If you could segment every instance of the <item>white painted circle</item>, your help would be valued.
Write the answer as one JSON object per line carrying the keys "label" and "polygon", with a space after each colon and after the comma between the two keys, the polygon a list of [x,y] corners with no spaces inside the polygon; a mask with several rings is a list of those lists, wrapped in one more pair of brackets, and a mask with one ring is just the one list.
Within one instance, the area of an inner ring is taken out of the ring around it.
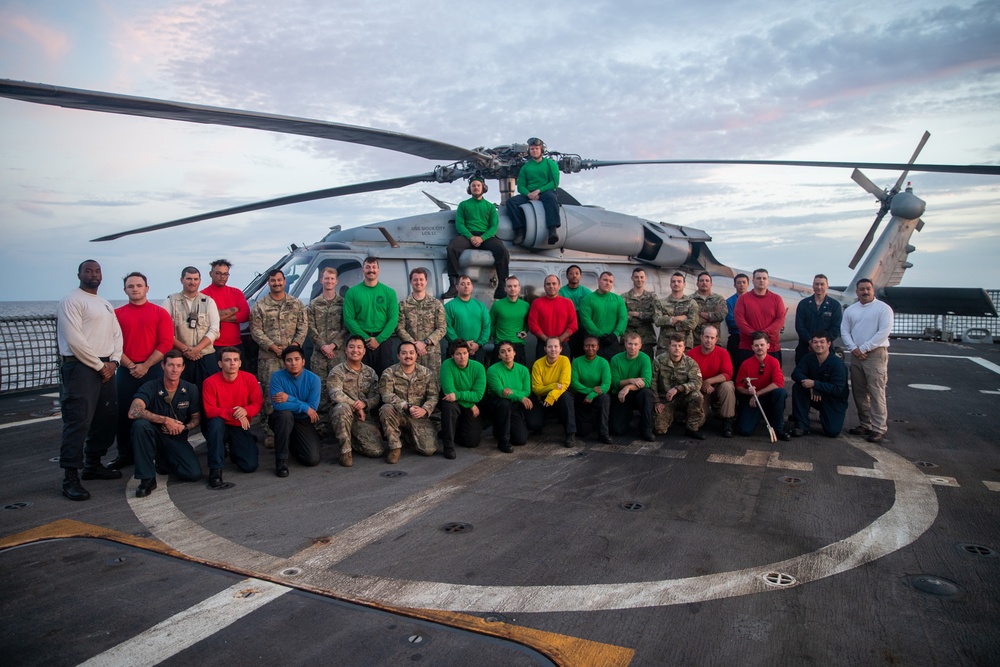
{"label": "white painted circle", "polygon": [[952,389],[947,386],[931,384],[910,384],[906,386],[914,389],[932,391],[949,391]]}

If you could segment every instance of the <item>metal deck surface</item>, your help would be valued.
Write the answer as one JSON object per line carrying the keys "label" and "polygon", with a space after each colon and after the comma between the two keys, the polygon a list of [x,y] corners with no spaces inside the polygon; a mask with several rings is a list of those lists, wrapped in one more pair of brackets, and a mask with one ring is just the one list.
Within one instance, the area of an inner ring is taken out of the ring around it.
{"label": "metal deck surface", "polygon": [[[586,439],[577,449],[562,448],[558,424],[551,423],[541,439],[502,455],[489,435],[478,450],[459,449],[455,462],[405,451],[399,465],[356,457],[353,469],[336,465],[336,445],[327,439],[321,466],[306,469],[291,461],[288,479],[273,476],[273,453],[262,449],[261,469],[249,475],[225,468],[233,488],[221,492],[163,477],[150,498],[135,499],[136,480],[85,481],[91,500],[77,504],[62,498],[56,462],[61,421],[38,418],[53,406],[51,395],[0,398],[0,550],[0,622],[0,654],[9,665],[214,663],[398,665],[402,664],[787,665],[817,664],[1000,665],[1000,347],[894,340],[890,349],[889,434],[880,447],[845,434],[834,440],[816,435],[771,445],[763,431],[751,438],[722,439],[711,423],[707,441],[689,441],[677,429],[655,444],[621,438],[608,447]],[[852,405],[846,426],[857,424]]]}

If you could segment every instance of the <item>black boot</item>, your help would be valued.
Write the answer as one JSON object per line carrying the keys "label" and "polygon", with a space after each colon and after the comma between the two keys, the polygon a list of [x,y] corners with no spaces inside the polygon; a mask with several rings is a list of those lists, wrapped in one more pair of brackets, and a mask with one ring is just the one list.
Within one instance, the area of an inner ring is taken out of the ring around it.
{"label": "black boot", "polygon": [[456,275],[449,275],[450,285],[449,289],[444,293],[442,294],[441,299],[443,300],[457,297],[457,285],[459,281],[459,277]]}
{"label": "black boot", "polygon": [[79,501],[88,500],[90,496],[89,492],[82,487],[77,469],[73,468],[65,468],[64,478],[62,486],[62,494],[70,500]]}
{"label": "black boot", "polygon": [[80,476],[84,480],[105,480],[120,479],[122,476],[121,470],[108,468],[103,465],[99,459],[85,461],[84,467]]}

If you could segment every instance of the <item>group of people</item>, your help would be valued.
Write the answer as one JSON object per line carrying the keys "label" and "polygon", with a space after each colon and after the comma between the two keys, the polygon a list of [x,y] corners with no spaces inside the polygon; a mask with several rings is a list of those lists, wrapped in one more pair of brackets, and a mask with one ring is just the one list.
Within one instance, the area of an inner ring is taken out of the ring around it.
{"label": "group of people", "polygon": [[[404,442],[421,454],[456,458],[456,446],[477,447],[485,427],[491,424],[498,448],[507,453],[542,431],[550,415],[561,423],[567,448],[592,433],[603,444],[628,431],[638,412],[638,435],[654,442],[682,415],[685,436],[702,441],[706,414],[715,406],[724,437],[753,434],[763,415],[784,441],[810,432],[810,409],[817,409],[823,434],[838,436],[848,408],[848,369],[832,350],[839,336],[850,356],[850,375],[861,424],[849,432],[880,443],[886,431],[885,382],[892,309],[876,299],[871,280],[857,282],[858,302],[845,310],[827,295],[827,277],[816,275],[812,294],[796,306],[795,325],[798,336],[792,392],[793,424],[784,429],[786,395],[779,338],[786,314],[783,300],[769,288],[765,269],[734,278],[735,294],[727,300],[712,291],[712,275],[699,273],[696,293],[685,295],[686,276],[678,271],[670,277],[670,294],[663,298],[645,288],[646,270],[635,267],[630,291],[614,293],[614,274],[602,272],[593,291],[580,284],[582,270],[569,266],[564,287],[557,275],[545,276],[542,295],[527,304],[516,276],[506,276],[503,296],[489,308],[474,298],[471,277],[455,276],[456,295],[445,304],[427,293],[430,272],[418,267],[409,272],[410,294],[403,300],[379,279],[379,259],[370,256],[363,263],[363,281],[339,295],[337,270],[329,266],[319,273],[321,292],[306,305],[285,292],[285,275],[277,269],[268,273],[268,292],[250,308],[241,291],[227,285],[231,263],[221,259],[211,264],[212,284],[202,290],[200,270],[185,266],[179,291],[159,306],[149,302],[147,277],[135,271],[123,280],[128,303],[116,310],[97,293],[102,280],[100,264],[88,259],[78,269],[79,287],[59,303],[58,314],[63,430],[60,458],[64,496],[77,501],[90,497],[80,480],[121,478],[123,468],[134,464],[140,498],[156,488],[156,472],[169,472],[184,480],[201,479],[202,469],[187,437],[197,427],[206,436],[209,488],[229,488],[222,475],[226,456],[244,473],[258,469],[258,444],[249,427],[262,414],[265,447],[274,449],[275,475],[286,478],[290,455],[307,467],[320,463],[321,440],[330,432],[340,445],[339,464],[350,468],[355,453],[398,463]],[[244,371],[240,325],[246,321],[259,350],[256,376]],[[528,368],[525,342],[529,333],[537,338],[534,363]],[[722,320],[729,328],[729,350],[718,345]],[[101,461],[117,438],[118,456],[106,466]],[[308,359],[304,347],[308,335],[313,347]]]}

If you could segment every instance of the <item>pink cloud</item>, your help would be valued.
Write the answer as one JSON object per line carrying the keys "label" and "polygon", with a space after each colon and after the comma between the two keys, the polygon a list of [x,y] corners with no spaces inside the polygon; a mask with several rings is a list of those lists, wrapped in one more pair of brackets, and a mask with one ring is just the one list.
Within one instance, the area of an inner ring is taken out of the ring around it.
{"label": "pink cloud", "polygon": [[67,54],[70,49],[70,41],[65,33],[21,15],[10,14],[0,12],[0,32],[9,34],[14,33],[20,33],[37,43],[43,50],[50,60],[56,60]]}

